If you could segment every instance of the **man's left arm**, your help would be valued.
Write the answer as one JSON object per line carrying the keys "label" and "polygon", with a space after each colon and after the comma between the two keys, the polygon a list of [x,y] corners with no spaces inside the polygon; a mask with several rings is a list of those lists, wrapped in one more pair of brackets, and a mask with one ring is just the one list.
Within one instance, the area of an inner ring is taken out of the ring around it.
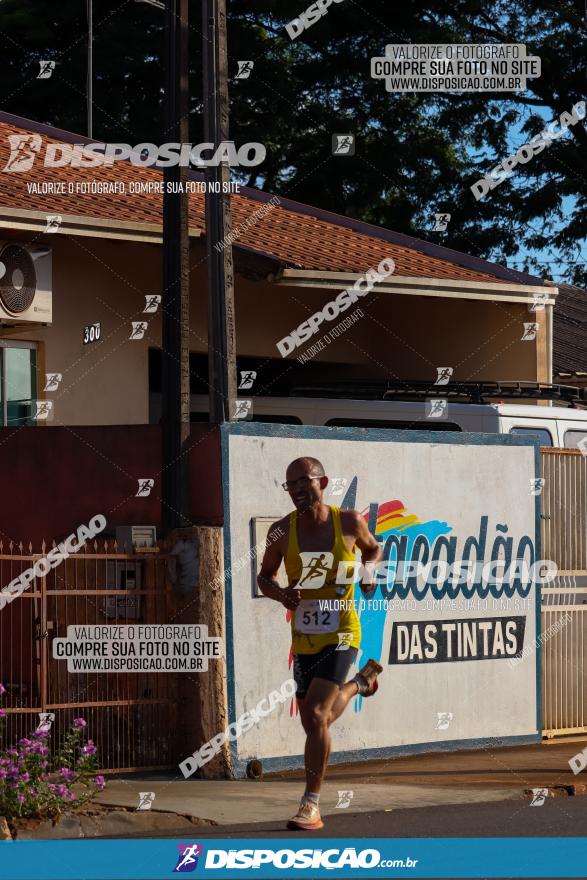
{"label": "man's left arm", "polygon": [[362,590],[368,593],[373,591],[376,587],[376,573],[377,565],[383,557],[383,552],[380,545],[369,531],[367,524],[363,516],[357,511],[349,511],[353,518],[352,522],[356,545],[359,549],[361,553],[361,559],[363,566],[363,572],[361,584]]}

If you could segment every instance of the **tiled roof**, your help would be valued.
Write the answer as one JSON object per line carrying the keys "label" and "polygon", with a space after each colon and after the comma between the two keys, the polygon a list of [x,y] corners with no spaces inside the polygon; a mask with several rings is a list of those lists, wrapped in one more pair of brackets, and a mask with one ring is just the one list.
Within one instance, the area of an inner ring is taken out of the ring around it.
{"label": "tiled roof", "polygon": [[[280,197],[280,203],[249,227],[239,232],[237,243],[278,260],[286,267],[320,271],[342,271],[362,273],[385,257],[392,257],[396,265],[396,275],[434,278],[459,281],[482,281],[540,284],[540,280],[443,247],[294,202]],[[44,168],[42,160],[47,143],[85,143],[87,139],[0,112],[0,169],[4,168],[10,155],[7,135],[39,132],[45,141],[31,171],[1,174],[0,207],[137,223],[162,224],[162,197],[160,193],[129,194],[128,187],[132,181],[161,181],[162,171],[154,168],[139,168],[126,161],[118,161],[110,166],[78,168],[66,167]],[[126,184],[126,194],[31,193],[28,187],[33,183],[79,183],[95,181]],[[233,196],[233,229],[247,220],[271,198],[267,193],[242,188],[241,194]],[[189,226],[205,233],[204,195],[192,192],[189,199]]]}
{"label": "tiled roof", "polygon": [[558,284],[559,291],[554,310],[553,333],[553,374],[587,372],[587,290],[570,285]]}

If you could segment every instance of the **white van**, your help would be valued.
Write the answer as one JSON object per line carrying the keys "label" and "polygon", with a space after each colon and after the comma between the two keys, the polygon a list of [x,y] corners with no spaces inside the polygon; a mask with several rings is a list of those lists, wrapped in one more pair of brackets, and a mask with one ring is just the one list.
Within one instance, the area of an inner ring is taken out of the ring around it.
{"label": "white van", "polygon": [[[587,447],[587,411],[566,406],[543,406],[535,404],[479,403],[457,403],[438,397],[435,402],[444,404],[434,414],[431,399],[410,401],[389,399],[351,399],[344,397],[260,397],[252,397],[252,417],[253,421],[290,424],[384,428],[411,430],[429,430],[510,434],[531,434],[538,437],[542,447],[577,448],[582,440]],[[208,398],[204,395],[191,395],[192,420],[207,420]],[[248,393],[240,391],[240,396],[245,398]]]}

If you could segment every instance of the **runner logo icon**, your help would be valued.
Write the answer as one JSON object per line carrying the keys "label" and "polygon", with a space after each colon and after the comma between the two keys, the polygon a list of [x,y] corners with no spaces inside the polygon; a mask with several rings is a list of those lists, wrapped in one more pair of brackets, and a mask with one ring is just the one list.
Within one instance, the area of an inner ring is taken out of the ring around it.
{"label": "runner logo icon", "polygon": [[196,843],[182,843],[177,845],[179,853],[177,863],[172,872],[182,873],[193,872],[197,866],[199,857],[203,856],[203,845]]}
{"label": "runner logo icon", "polygon": [[544,805],[546,798],[550,795],[549,788],[531,788],[532,796],[532,800],[529,806],[540,806]]}
{"label": "runner logo icon", "polygon": [[341,632],[343,631],[337,633],[338,639],[338,644],[335,650],[338,651],[347,651],[351,646],[353,636],[353,632]]}
{"label": "runner logo icon", "polygon": [[319,553],[314,551],[312,552],[300,552],[300,556],[303,568],[302,574],[297,584],[297,588],[310,589],[316,589],[322,587],[326,581],[326,577],[333,564],[334,558],[332,552]]}

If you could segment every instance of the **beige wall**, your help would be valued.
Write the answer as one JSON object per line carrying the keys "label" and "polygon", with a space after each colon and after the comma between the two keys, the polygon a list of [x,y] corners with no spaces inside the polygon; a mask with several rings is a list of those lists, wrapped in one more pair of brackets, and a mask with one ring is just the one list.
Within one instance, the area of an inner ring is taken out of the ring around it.
{"label": "beige wall", "polygon": [[[43,342],[45,371],[64,373],[59,391],[50,395],[54,402],[54,424],[82,425],[101,424],[148,424],[148,348],[161,346],[161,327],[159,315],[144,315],[145,295],[161,293],[161,249],[159,245],[120,241],[110,241],[88,237],[64,237],[54,235],[43,237],[53,248],[53,322],[51,327],[37,328],[9,334],[11,338]],[[204,350],[207,330],[205,277],[203,273],[203,249],[200,243],[194,242],[191,249],[192,277],[192,348]],[[83,345],[83,327],[101,321],[101,340],[96,343]],[[131,321],[148,320],[149,325],[143,341],[130,340]],[[44,386],[44,376],[39,376],[39,390]],[[8,334],[0,329],[0,337]]]}
{"label": "beige wall", "polygon": [[[529,313],[525,305],[378,293],[374,292],[358,302],[355,308],[364,304],[365,317],[316,356],[316,360],[362,364],[361,376],[366,375],[366,369],[386,378],[430,379],[436,377],[436,366],[454,366],[454,379],[468,380],[495,379],[537,380],[537,348],[535,342],[521,341],[524,322],[543,321],[542,313]],[[278,353],[274,344],[333,298],[332,292],[243,282],[239,286],[237,313],[239,337],[239,353],[275,357]],[[318,335],[289,357],[293,358],[318,338]],[[325,328],[334,327],[350,310]]]}
{"label": "beige wall", "polygon": [[[52,394],[56,425],[137,424],[148,423],[148,348],[161,345],[160,315],[142,315],[146,295],[161,293],[161,249],[159,245],[84,237],[46,235],[35,238],[53,246],[53,326],[8,333],[15,338],[43,342],[45,371],[64,373],[60,390]],[[545,379],[546,361],[545,336],[542,330],[536,342],[521,342],[523,323],[535,319],[524,305],[372,293],[363,300],[365,317],[316,357],[321,360],[357,365],[357,377],[435,379],[437,366],[453,366],[455,379]],[[279,358],[275,343],[333,298],[332,292],[253,282],[237,276],[236,310],[238,354]],[[201,352],[207,349],[206,278],[203,243],[193,239],[191,249],[190,349]],[[83,326],[98,321],[103,325],[99,343],[83,345]],[[149,327],[142,342],[129,340],[131,320],[149,320]],[[31,235],[22,233],[1,236],[26,241]],[[544,312],[535,315],[542,322]]]}

